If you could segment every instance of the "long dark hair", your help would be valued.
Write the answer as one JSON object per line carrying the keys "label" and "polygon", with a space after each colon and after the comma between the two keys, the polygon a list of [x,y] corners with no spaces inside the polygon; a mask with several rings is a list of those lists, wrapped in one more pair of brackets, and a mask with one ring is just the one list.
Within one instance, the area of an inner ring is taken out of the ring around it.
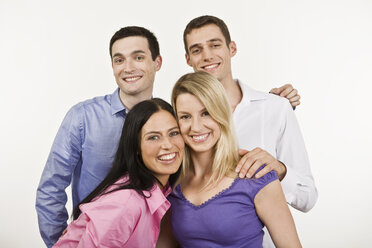
{"label": "long dark hair", "polygon": [[[76,206],[73,212],[73,220],[77,219],[80,214],[79,205],[90,202],[98,196],[122,189],[134,189],[141,195],[145,197],[151,197],[143,194],[143,192],[151,189],[156,182],[160,183],[157,179],[144,164],[142,159],[140,147],[140,138],[139,138],[142,128],[151,116],[155,113],[161,110],[165,110],[175,117],[175,114],[170,104],[163,100],[155,97],[154,99],[143,101],[134,106],[128,114],[124,124],[117,152],[111,169],[105,179],[82,201]],[[181,171],[180,168],[175,174],[170,175],[169,182],[172,187],[174,185]],[[119,184],[115,182],[125,175],[129,175],[129,181]],[[106,192],[107,188],[114,184],[118,187]]]}

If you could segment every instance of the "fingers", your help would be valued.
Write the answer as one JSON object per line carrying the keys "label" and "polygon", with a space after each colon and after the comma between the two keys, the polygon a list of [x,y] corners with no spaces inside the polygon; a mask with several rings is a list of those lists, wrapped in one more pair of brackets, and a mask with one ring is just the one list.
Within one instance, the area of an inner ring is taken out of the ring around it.
{"label": "fingers", "polygon": [[286,98],[290,100],[298,95],[298,91],[295,89],[293,89],[293,90],[289,92],[286,96]]}
{"label": "fingers", "polygon": [[257,173],[255,176],[255,178],[259,178],[263,176],[273,170],[273,168],[269,165],[265,164],[265,167],[263,168],[258,172]]}
{"label": "fingers", "polygon": [[274,94],[279,95],[281,91],[277,88],[272,88],[269,93],[270,93]]}
{"label": "fingers", "polygon": [[[238,173],[240,178],[249,177],[251,177],[258,168],[263,164],[260,160],[260,158],[264,155],[260,153],[264,152],[266,152],[259,148],[255,148],[254,150],[250,151],[246,151],[245,155],[239,161],[235,171]],[[259,163],[262,163],[258,166]]]}
{"label": "fingers", "polygon": [[294,108],[302,103],[299,102],[301,101],[297,101],[295,102],[291,102],[291,106]]}
{"label": "fingers", "polygon": [[301,98],[300,95],[297,94],[297,95],[288,99],[291,103],[294,102],[296,102],[297,101],[298,103]]}
{"label": "fingers", "polygon": [[235,171],[236,173],[237,171],[237,173],[241,171],[241,169],[247,158],[248,157],[243,157],[250,151],[243,149],[238,149],[238,152],[239,156],[243,156],[242,157],[238,163],[236,168]]}
{"label": "fingers", "polygon": [[[238,164],[236,171],[239,175],[240,178],[248,177],[249,178],[253,177],[255,174],[255,178],[259,178],[271,171],[274,170],[279,174],[283,171],[286,171],[281,168],[281,163],[277,160],[269,153],[259,148],[255,148],[255,149],[251,151],[241,150],[240,152],[245,154],[241,159]],[[258,173],[257,170],[262,166],[265,166]]]}
{"label": "fingers", "polygon": [[243,156],[250,151],[243,149],[238,149],[238,152],[239,156]]}
{"label": "fingers", "polygon": [[[263,166],[267,167],[267,166],[264,161],[264,160],[259,159],[255,161],[253,165],[249,168],[248,173],[246,173],[246,177],[250,178],[254,175],[255,175],[255,179],[256,178],[259,178],[257,174],[256,175],[255,174],[260,167]],[[263,173],[262,177],[264,175]]]}
{"label": "fingers", "polygon": [[294,90],[292,85],[290,84],[286,84],[279,88],[280,89],[281,89],[280,95],[281,97],[285,97],[288,98],[287,96]]}

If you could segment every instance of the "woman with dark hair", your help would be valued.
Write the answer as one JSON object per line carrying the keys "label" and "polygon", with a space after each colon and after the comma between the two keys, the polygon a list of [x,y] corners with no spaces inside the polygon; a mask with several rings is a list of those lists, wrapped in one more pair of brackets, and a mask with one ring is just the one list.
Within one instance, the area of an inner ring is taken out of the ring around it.
{"label": "woman with dark hair", "polygon": [[115,159],[111,170],[101,184],[77,206],[73,213],[74,220],[67,228],[65,233],[53,247],[155,247],[159,233],[161,220],[171,204],[166,199],[179,174],[184,150],[184,143],[179,130],[172,107],[166,102],[160,99],[151,99],[135,105],[129,113],[124,124],[121,137]]}

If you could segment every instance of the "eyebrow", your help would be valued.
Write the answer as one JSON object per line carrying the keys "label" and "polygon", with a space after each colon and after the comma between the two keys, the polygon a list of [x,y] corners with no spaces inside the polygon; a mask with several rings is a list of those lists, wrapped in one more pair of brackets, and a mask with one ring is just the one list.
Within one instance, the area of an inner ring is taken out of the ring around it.
{"label": "eyebrow", "polygon": [[[207,43],[212,43],[217,41],[219,42],[223,42],[223,40],[219,38],[213,38],[209,40],[208,39]],[[189,50],[191,50],[196,47],[200,47],[201,45],[201,43],[197,43],[192,45],[189,47]]]}
{"label": "eyebrow", "polygon": [[[177,111],[177,114],[189,114],[189,112],[188,111],[184,111],[180,110],[181,111]],[[207,112],[209,111],[205,108],[207,107],[205,107],[199,111],[201,113],[207,111]]]}
{"label": "eyebrow", "polygon": [[[141,50],[137,50],[133,51],[130,55],[141,54],[145,54],[145,51]],[[113,55],[113,59],[115,57],[123,57],[125,56],[121,53],[116,53]]]}
{"label": "eyebrow", "polygon": [[[151,134],[161,134],[161,132],[159,131],[152,131],[145,133],[143,136],[143,137]],[[175,129],[178,129],[178,126],[174,126],[176,127],[173,127],[167,130],[167,132],[171,131]]]}

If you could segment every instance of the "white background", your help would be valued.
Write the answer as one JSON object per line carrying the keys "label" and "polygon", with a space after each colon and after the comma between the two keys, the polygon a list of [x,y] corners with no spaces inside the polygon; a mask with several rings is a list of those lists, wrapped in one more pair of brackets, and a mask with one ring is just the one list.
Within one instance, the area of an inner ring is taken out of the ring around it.
{"label": "white background", "polygon": [[248,83],[254,88],[265,91],[288,82],[292,83],[299,91],[302,97],[302,105],[295,111],[300,123],[311,161],[313,174],[319,191],[319,198],[315,207],[308,213],[304,214],[292,209],[303,247],[371,247],[372,239],[371,216],[372,202],[371,171],[372,136],[371,105],[369,98],[372,87],[372,1],[332,1],[276,0],[212,1],[140,1],[106,1],[0,0],[0,106],[1,110],[0,147],[1,154],[0,189],[1,200],[0,217],[0,247],[44,247],[38,232],[36,212],[34,208],[36,189],[53,140],[59,126],[68,109],[79,101],[113,92],[116,87],[111,67],[108,47],[110,38],[119,28],[129,25],[143,26],[153,31],[158,38],[164,63],[156,78],[154,95],[169,100],[171,88],[178,77],[192,69],[185,64],[182,37],[183,29],[189,20],[203,14],[211,14],[222,18],[229,26],[232,38],[238,44],[238,53],[233,59],[233,75]]}

